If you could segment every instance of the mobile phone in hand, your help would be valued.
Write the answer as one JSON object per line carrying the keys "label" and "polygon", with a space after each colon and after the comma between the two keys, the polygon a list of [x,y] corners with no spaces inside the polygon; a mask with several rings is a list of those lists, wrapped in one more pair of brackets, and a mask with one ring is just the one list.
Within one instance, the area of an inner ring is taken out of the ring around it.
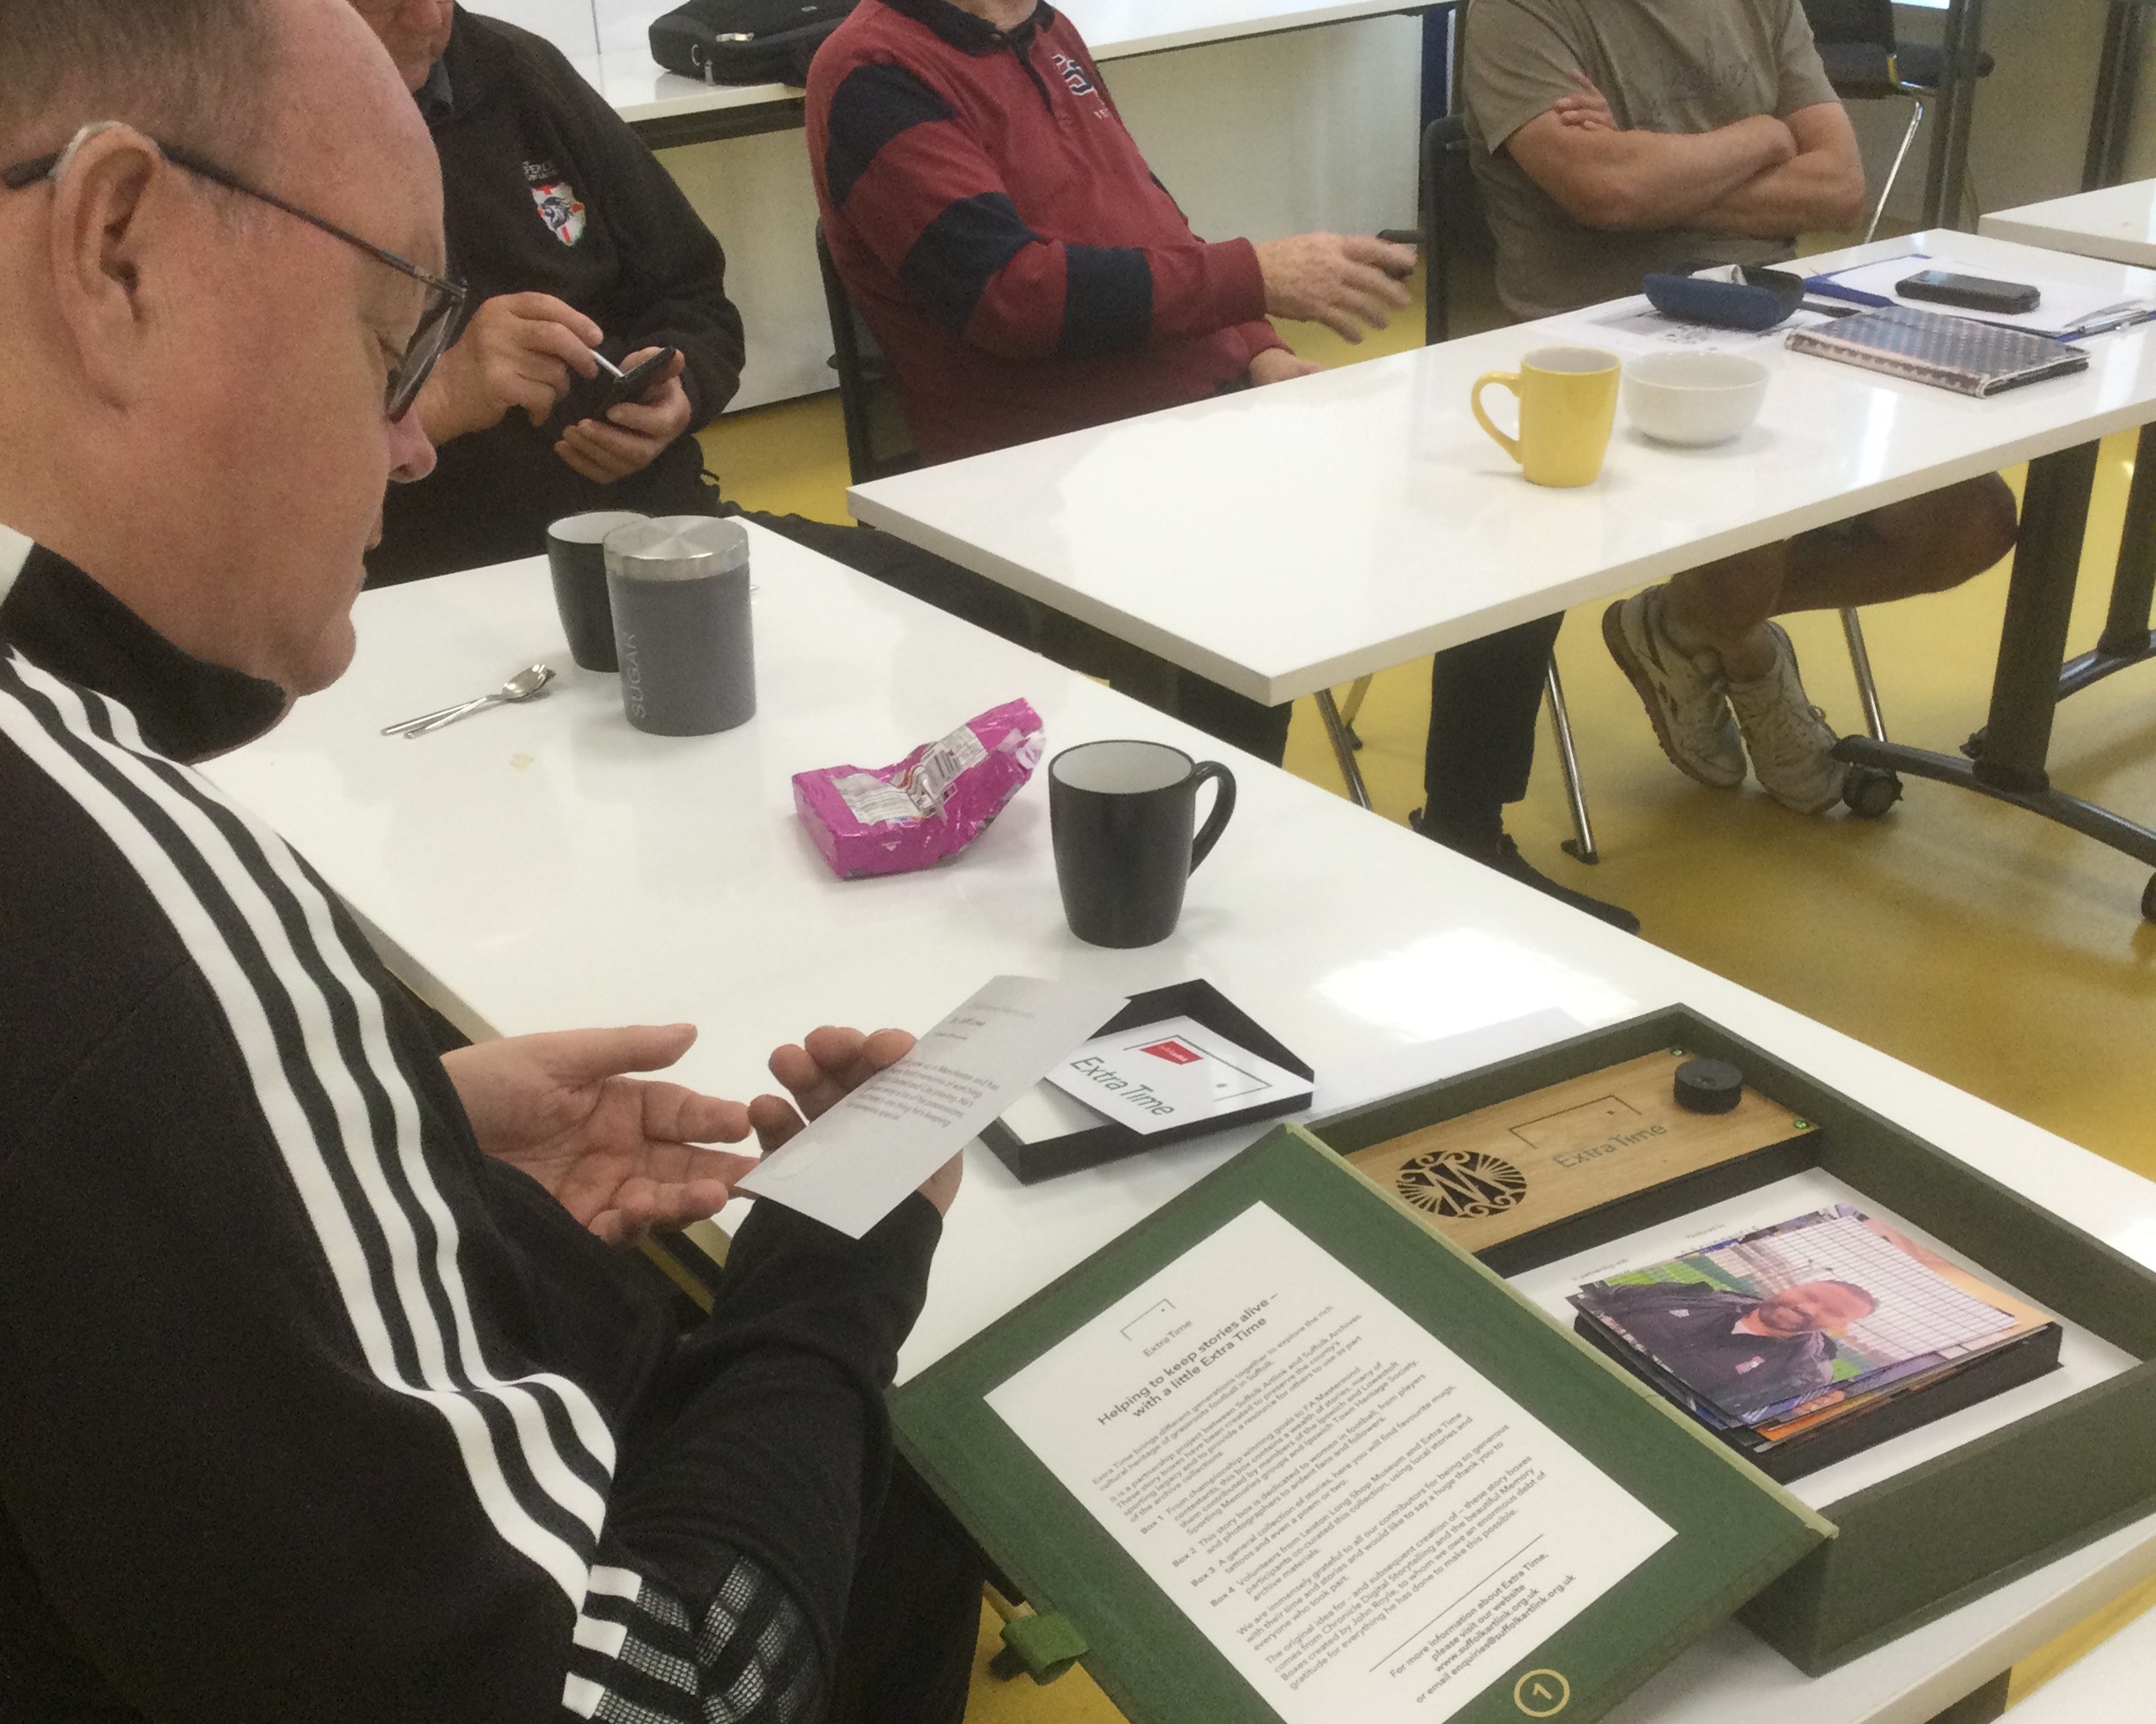
{"label": "mobile phone in hand", "polygon": [[601,368],[601,377],[591,381],[580,416],[602,417],[609,408],[623,402],[639,401],[660,382],[678,350],[666,345],[625,372],[594,350],[594,356]]}
{"label": "mobile phone in hand", "polygon": [[2012,314],[2034,311],[2041,302],[2041,291],[2033,285],[1957,274],[1940,270],[1925,270],[1900,281],[1895,291],[1904,298],[1997,314]]}

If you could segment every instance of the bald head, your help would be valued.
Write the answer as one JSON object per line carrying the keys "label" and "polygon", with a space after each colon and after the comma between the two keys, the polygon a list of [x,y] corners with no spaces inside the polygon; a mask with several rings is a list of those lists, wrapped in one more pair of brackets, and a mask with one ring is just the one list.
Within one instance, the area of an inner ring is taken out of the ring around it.
{"label": "bald head", "polygon": [[122,115],[155,136],[240,163],[253,158],[261,142],[264,108],[260,94],[270,85],[276,48],[274,21],[262,0],[0,0],[0,148],[11,162],[28,145],[48,148],[45,138],[70,136],[82,124]]}
{"label": "bald head", "polygon": [[51,177],[0,193],[0,328],[11,335],[11,386],[0,394],[0,520],[69,557],[186,651],[304,693],[335,679],[352,650],[350,616],[388,481],[425,473],[433,457],[416,424],[388,420],[386,385],[427,304],[423,284],[314,225],[176,166],[158,145],[183,146],[291,204],[431,271],[442,268],[440,186],[432,141],[387,55],[345,0],[0,0],[0,109],[9,137],[4,167],[75,144]]}

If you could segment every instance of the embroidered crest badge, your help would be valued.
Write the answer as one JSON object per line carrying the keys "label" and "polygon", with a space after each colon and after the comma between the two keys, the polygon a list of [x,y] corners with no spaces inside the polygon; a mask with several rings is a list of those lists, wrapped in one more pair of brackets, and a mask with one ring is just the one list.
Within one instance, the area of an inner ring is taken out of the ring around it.
{"label": "embroidered crest badge", "polygon": [[531,194],[539,213],[555,236],[565,246],[573,247],[579,243],[586,229],[587,211],[571,183],[563,178],[530,185]]}

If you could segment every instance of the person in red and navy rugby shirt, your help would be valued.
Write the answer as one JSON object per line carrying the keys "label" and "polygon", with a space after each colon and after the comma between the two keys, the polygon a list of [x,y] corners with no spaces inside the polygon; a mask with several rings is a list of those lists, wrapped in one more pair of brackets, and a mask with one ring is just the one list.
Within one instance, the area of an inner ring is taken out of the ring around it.
{"label": "person in red and navy rugby shirt", "polygon": [[[808,85],[807,135],[825,236],[841,279],[890,359],[917,448],[932,461],[956,458],[1319,369],[1289,352],[1267,315],[1324,321],[1351,341],[1404,305],[1413,252],[1371,238],[1313,233],[1264,243],[1200,240],[1126,129],[1075,27],[1043,0],[864,0],[813,61]],[[1288,717],[1185,676],[1178,710],[1205,728],[1277,761]]]}

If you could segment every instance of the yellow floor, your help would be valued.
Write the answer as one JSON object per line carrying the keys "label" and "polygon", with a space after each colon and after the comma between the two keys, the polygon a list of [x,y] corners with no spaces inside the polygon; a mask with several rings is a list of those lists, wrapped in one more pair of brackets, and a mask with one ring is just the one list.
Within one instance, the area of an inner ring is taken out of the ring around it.
{"label": "yellow floor", "polygon": [[[2138,915],[2145,869],[2048,823],[1970,794],[1913,782],[1903,806],[1879,823],[1791,815],[1754,791],[1714,792],[1686,780],[1662,759],[1635,697],[1601,646],[1598,605],[1573,617],[1558,648],[1604,862],[1590,869],[1558,851],[1569,830],[1561,781],[1547,747],[1510,828],[1532,861],[1563,881],[1636,910],[1648,939],[2138,1171],[2156,1177],[2156,928]],[[2005,594],[2003,566],[1953,593],[1872,610],[1864,618],[1890,734],[1950,753],[1982,718]],[[845,520],[845,451],[835,396],[732,416],[703,438],[729,497],[750,506]],[[2054,774],[2061,786],[2145,820],[2156,814],[2156,668],[2115,676],[2064,707],[2053,748]],[[1378,676],[1359,720],[1364,772],[1379,814],[1399,821],[1417,804],[1428,704],[1427,661]],[[2100,629],[2134,446],[2120,437],[2104,447],[2072,638],[2078,650]],[[1120,1716],[1080,1672],[1050,1688],[977,1681],[976,1724],[1111,1724]],[[1834,617],[1805,615],[1790,623],[1810,691],[1841,729],[1862,728],[1848,661]],[[2016,1698],[2156,1600],[2147,1588],[2016,1670]],[[1419,342],[1419,310],[1357,350],[1310,327],[1288,331],[1300,352],[1335,364]],[[1328,790],[1341,787],[1313,709],[1298,704],[1288,767]]]}

